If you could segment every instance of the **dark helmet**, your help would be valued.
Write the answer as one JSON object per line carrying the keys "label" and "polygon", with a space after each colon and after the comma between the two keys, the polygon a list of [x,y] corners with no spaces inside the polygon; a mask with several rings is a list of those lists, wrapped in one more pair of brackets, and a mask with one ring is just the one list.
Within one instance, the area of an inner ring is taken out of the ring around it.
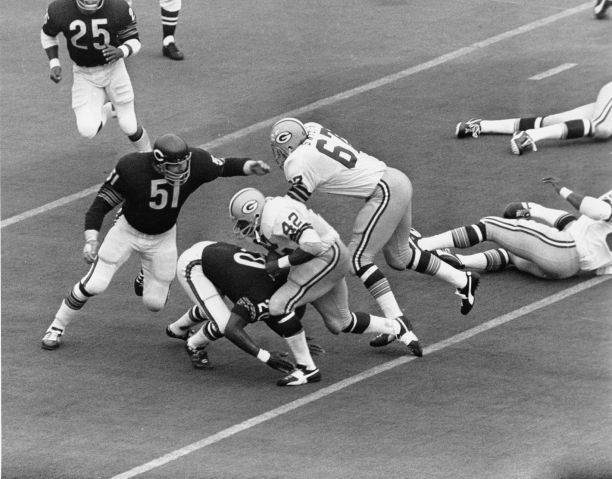
{"label": "dark helmet", "polygon": [[190,173],[191,152],[186,142],[180,137],[174,134],[164,134],[157,138],[153,146],[154,166],[166,179],[171,185],[181,185],[185,183],[189,177]]}

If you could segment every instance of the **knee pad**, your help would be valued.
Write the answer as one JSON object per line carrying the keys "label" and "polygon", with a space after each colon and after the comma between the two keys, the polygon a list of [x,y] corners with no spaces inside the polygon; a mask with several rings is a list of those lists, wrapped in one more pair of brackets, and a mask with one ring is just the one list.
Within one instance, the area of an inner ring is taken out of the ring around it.
{"label": "knee pad", "polygon": [[599,139],[605,140],[612,137],[612,123],[608,122],[608,124],[593,125],[594,131],[593,137]]}
{"label": "knee pad", "polygon": [[155,312],[161,311],[164,307],[167,301],[167,295],[163,298],[159,295],[155,294],[155,295],[150,294],[143,296],[143,303],[148,310]]}
{"label": "knee pad", "polygon": [[93,121],[88,119],[89,120],[83,120],[77,121],[77,128],[80,135],[85,138],[89,139],[93,139],[97,134],[101,127],[102,123],[100,118],[97,122],[94,119]]}

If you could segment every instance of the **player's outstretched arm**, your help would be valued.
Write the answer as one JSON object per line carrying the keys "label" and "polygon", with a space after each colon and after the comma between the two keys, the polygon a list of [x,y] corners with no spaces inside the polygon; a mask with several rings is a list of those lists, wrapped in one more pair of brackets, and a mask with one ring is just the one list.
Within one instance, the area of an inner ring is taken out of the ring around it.
{"label": "player's outstretched arm", "polygon": [[542,182],[552,185],[557,193],[566,200],[582,214],[596,220],[610,221],[612,218],[612,205],[608,202],[591,196],[585,195],[575,192],[568,188],[561,185],[561,180],[557,177],[547,177],[542,179]]}

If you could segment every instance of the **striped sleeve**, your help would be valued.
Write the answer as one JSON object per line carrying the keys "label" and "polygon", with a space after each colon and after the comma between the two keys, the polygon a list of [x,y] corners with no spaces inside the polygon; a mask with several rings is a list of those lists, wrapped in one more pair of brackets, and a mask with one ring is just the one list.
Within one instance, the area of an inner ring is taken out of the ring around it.
{"label": "striped sleeve", "polygon": [[306,186],[301,182],[292,182],[290,187],[286,195],[286,196],[302,203],[306,203],[309,199],[311,195]]}

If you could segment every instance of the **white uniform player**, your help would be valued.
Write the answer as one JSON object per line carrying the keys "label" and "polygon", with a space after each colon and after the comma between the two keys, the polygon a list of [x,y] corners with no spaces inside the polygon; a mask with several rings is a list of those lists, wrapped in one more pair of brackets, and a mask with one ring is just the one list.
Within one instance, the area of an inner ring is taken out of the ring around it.
{"label": "white uniform player", "polygon": [[[408,177],[399,170],[388,166],[382,161],[353,147],[349,142],[318,123],[310,122],[304,124],[295,118],[286,118],[274,123],[270,139],[275,158],[291,185],[286,196],[305,203],[315,191],[364,199],[365,203],[356,217],[350,242],[348,246],[351,254],[352,273],[358,276],[378,303],[386,317],[401,317],[403,313],[384,274],[374,263],[375,256],[382,250],[387,264],[397,270],[411,269],[421,273],[436,276],[454,286],[462,299],[461,313],[468,314],[474,303],[474,295],[479,279],[476,274],[462,272],[443,262],[427,251],[421,251],[411,239],[412,207],[412,185]],[[384,345],[375,340],[373,346]],[[408,319],[403,321],[412,329]]]}
{"label": "white uniform player", "polygon": [[532,202],[512,203],[506,207],[504,217],[485,217],[477,224],[454,229],[441,234],[420,240],[420,245],[425,248],[469,247],[486,240],[494,241],[502,248],[469,255],[451,254],[450,261],[458,261],[466,267],[481,270],[498,271],[510,264],[521,270],[541,278],[556,279],[568,278],[583,272],[593,271],[597,274],[612,274],[612,190],[599,198],[581,195],[559,186],[559,179],[550,177],[543,180],[547,183],[551,183],[563,198],[567,199],[582,215],[578,218],[562,210],[552,209]]}
{"label": "white uniform player", "polygon": [[600,140],[606,140],[612,138],[612,82],[608,82],[600,89],[595,101],[563,112],[543,116],[531,117],[512,118],[497,120],[472,119],[457,124],[455,134],[459,138],[478,137],[483,134],[508,134],[513,135],[510,141],[511,150],[514,154],[519,155],[530,150],[537,151],[537,143],[543,140],[562,140],[588,137]]}
{"label": "white uniform player", "polygon": [[302,203],[286,197],[265,197],[260,191],[253,188],[246,188],[235,194],[230,202],[230,215],[235,223],[234,232],[242,237],[249,237],[270,251],[265,268],[273,277],[285,270],[289,271],[286,283],[273,294],[269,303],[269,312],[272,317],[284,316],[309,303],[321,314],[327,328],[336,335],[341,332],[390,334],[405,344],[417,357],[423,354],[417,338],[406,326],[401,318],[389,319],[359,312],[350,312],[348,300],[348,290],[345,277],[350,268],[350,255],[336,230],[319,215],[310,210]]}

